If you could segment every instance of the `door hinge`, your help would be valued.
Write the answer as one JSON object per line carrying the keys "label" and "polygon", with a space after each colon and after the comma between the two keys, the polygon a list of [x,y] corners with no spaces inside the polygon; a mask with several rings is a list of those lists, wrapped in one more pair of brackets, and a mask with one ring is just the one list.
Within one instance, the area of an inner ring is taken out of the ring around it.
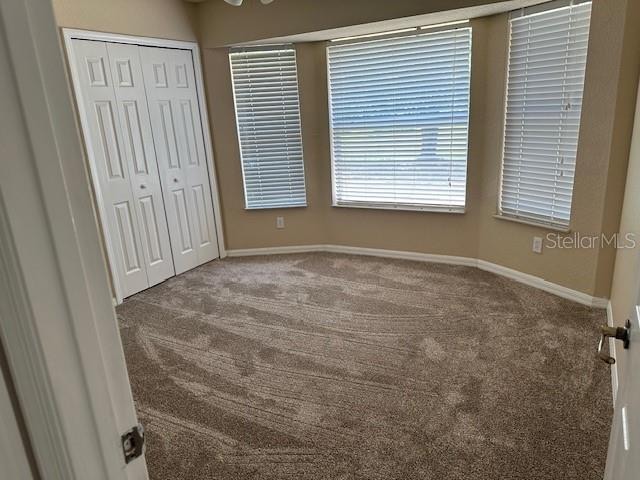
{"label": "door hinge", "polygon": [[143,425],[139,424],[123,434],[121,438],[125,462],[127,464],[142,455],[144,446],[144,430]]}

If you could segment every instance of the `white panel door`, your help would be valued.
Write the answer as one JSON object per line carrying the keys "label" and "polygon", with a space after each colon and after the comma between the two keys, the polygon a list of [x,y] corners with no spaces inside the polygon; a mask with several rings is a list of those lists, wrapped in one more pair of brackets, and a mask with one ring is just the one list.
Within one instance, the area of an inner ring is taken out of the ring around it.
{"label": "white panel door", "polygon": [[[631,235],[634,243],[633,249],[618,249],[617,254],[624,262],[616,261],[616,271],[625,263],[633,262],[633,275],[624,279],[625,287],[635,294],[634,303],[628,315],[628,340],[627,349],[622,342],[610,340],[609,350],[614,348],[617,364],[613,378],[617,381],[617,392],[614,396],[615,401],[606,467],[604,476],[605,480],[637,480],[640,476],[640,292],[640,263],[637,258],[640,246],[637,241],[637,232],[634,227],[638,213],[638,205],[634,182],[640,174],[640,89],[636,101],[635,117],[629,158],[625,196],[621,219],[620,231]],[[619,325],[624,317],[614,317],[615,324]],[[602,412],[604,422],[609,412]],[[624,294],[618,301],[624,302]]]}
{"label": "white panel door", "polygon": [[193,60],[190,51],[175,49],[148,47],[139,47],[161,179],[164,195],[176,273],[180,273],[218,257],[218,246],[215,230],[209,174],[206,162],[202,125],[198,103]]}
{"label": "white panel door", "polygon": [[140,229],[140,237],[149,286],[159,283],[170,277],[175,273],[158,169],[139,55],[137,46],[128,44],[106,43],[110,63],[111,75],[121,125],[123,150],[128,165],[131,188]]}
{"label": "white panel door", "polygon": [[[640,377],[638,373],[640,368],[640,294],[630,316],[630,336],[629,349],[624,349],[620,343],[616,351],[617,360],[624,362],[625,369],[620,371],[618,392],[614,409],[605,474],[605,480],[638,480],[640,470],[640,457],[638,453],[640,445]],[[610,412],[603,412],[604,416]]]}
{"label": "white panel door", "polygon": [[145,267],[145,260],[138,225],[138,211],[131,187],[129,167],[122,133],[106,44],[102,42],[79,40],[73,40],[78,79],[84,107],[86,124],[85,140],[92,163],[94,176],[97,176],[96,193],[102,201],[101,215],[103,224],[107,226],[104,234],[108,236],[109,254],[121,295],[125,297],[147,288],[149,284]]}

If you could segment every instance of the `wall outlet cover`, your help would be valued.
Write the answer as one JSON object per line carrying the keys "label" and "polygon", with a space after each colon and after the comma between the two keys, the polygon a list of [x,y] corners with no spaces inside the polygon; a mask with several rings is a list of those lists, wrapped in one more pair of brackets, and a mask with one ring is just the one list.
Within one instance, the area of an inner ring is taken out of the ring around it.
{"label": "wall outlet cover", "polygon": [[284,229],[285,227],[284,217],[280,216],[276,217],[276,228],[279,229]]}
{"label": "wall outlet cover", "polygon": [[533,252],[536,253],[541,254],[543,246],[542,237],[533,237],[532,248]]}

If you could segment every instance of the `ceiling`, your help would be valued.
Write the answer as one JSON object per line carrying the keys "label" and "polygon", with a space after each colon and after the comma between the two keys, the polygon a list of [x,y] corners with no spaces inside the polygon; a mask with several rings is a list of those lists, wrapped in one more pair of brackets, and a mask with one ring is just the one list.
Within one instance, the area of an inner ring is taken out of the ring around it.
{"label": "ceiling", "polygon": [[[507,0],[504,1],[458,9],[436,12],[408,17],[397,18],[370,23],[349,26],[285,36],[268,38],[239,44],[246,45],[272,43],[291,43],[324,41],[339,38],[372,34],[395,30],[464,20],[493,15],[548,2],[550,0]],[[224,1],[222,0],[184,0],[189,2],[200,3],[206,1]]]}

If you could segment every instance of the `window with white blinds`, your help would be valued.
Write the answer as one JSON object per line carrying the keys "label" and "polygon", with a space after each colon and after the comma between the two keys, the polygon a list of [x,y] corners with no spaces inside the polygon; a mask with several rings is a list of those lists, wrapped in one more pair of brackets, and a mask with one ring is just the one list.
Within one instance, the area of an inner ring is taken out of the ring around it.
{"label": "window with white blinds", "polygon": [[471,29],[465,26],[459,28],[427,32],[416,29],[415,33],[372,39],[357,39],[328,46],[328,66],[333,173],[334,205],[388,208],[463,211],[465,205],[470,72]]}
{"label": "window with white blinds", "polygon": [[580,122],[591,8],[591,2],[586,2],[531,14],[525,10],[523,15],[511,19],[510,51],[500,206],[500,215],[565,228],[569,225]]}
{"label": "window with white blinds", "polygon": [[252,209],[306,206],[306,200],[303,157],[295,49],[289,45],[239,49],[231,49],[230,56],[238,134],[241,152],[246,208]]}

